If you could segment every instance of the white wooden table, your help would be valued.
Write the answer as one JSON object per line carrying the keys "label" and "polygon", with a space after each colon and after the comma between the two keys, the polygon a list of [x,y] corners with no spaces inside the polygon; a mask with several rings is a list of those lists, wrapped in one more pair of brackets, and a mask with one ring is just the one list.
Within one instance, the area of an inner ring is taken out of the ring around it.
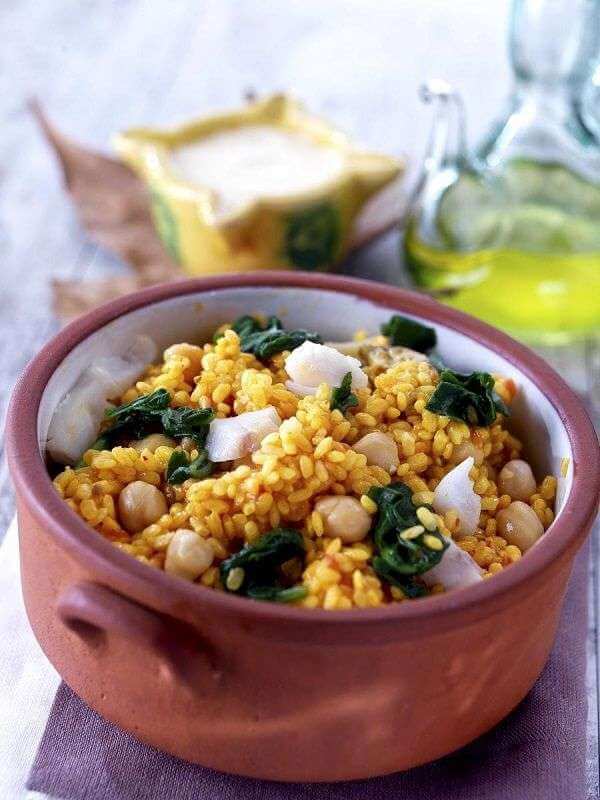
{"label": "white wooden table", "polygon": [[[451,80],[464,92],[473,142],[497,113],[510,84],[504,33],[509,0],[482,3],[477,0],[376,0],[211,0],[51,0],[1,0],[0,5],[0,315],[0,362],[5,376],[0,387],[0,422],[4,419],[9,393],[22,367],[59,327],[50,312],[50,277],[97,277],[119,272],[122,267],[84,238],[60,184],[58,170],[26,108],[27,97],[36,96],[62,131],[97,148],[106,148],[112,132],[133,124],[169,123],[220,107],[236,105],[249,86],[259,93],[289,89],[370,147],[407,155],[414,166],[423,154],[430,118],[417,99],[417,87],[424,78],[441,76]],[[596,535],[591,569],[589,647],[589,798],[598,797],[598,544]],[[548,353],[568,364],[573,380],[598,420],[600,405],[600,348],[590,345],[566,354]],[[346,266],[349,273],[401,283],[397,235],[392,233]],[[15,511],[0,435],[0,539]]]}

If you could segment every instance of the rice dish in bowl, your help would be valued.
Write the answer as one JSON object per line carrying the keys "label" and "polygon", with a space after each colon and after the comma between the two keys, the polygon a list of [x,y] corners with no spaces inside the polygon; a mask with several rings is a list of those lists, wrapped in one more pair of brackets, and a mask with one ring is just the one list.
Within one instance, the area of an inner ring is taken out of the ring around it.
{"label": "rice dish in bowl", "polygon": [[[154,287],[108,304],[66,327],[32,360],[15,390],[7,419],[8,460],[17,495],[23,596],[34,634],[62,678],[96,712],[153,747],[221,771],[280,781],[348,781],[407,769],[449,753],[493,727],[527,694],[548,659],[574,557],[589,531],[597,509],[599,465],[597,439],[579,399],[539,357],[500,332],[426,298],[388,286],[332,276],[283,273],[233,276]],[[310,448],[286,454],[285,428],[306,422],[316,410]],[[426,430],[432,414],[454,448],[435,454],[437,429]],[[309,497],[289,499],[293,490],[315,489],[319,462],[331,477]],[[349,453],[366,482],[351,486],[352,470],[339,472]],[[169,385],[172,374],[190,367],[200,348],[200,369]],[[507,508],[485,510],[486,496],[511,498]],[[419,386],[407,379],[403,407],[399,375],[427,375]],[[371,553],[360,565],[347,563],[346,549]],[[480,484],[483,465],[499,494],[488,494]],[[365,575],[376,583],[366,587],[367,602],[354,590]],[[314,475],[302,476],[301,456],[314,460]],[[190,399],[200,385],[204,374],[206,404]],[[240,487],[228,486],[224,476],[241,469]],[[506,541],[489,558],[490,534]],[[408,438],[394,431],[414,433],[414,454],[404,452]],[[373,398],[390,401],[388,414],[373,407]],[[229,400],[212,395],[221,384],[229,384]],[[273,495],[271,509],[257,507],[261,495]],[[333,422],[351,429],[335,439]],[[396,389],[390,391],[384,381],[397,373]],[[266,396],[250,391],[259,378]],[[181,520],[172,519],[175,503],[181,503]],[[523,557],[504,560],[514,546]],[[453,442],[451,430],[470,431]],[[487,532],[490,518],[496,521],[497,534]],[[354,515],[340,514],[350,500]]]}
{"label": "rice dish in bowl", "polygon": [[212,340],[171,344],[159,356],[152,340],[138,335],[124,356],[103,358],[86,370],[55,410],[49,429],[47,448],[55,461],[69,464],[53,478],[57,491],[78,515],[116,546],[141,561],[192,582],[255,599],[333,610],[376,607],[463,588],[503,572],[533,547],[554,519],[555,476],[535,474],[522,454],[524,442],[510,433],[506,422],[519,389],[511,377],[480,371],[463,374],[440,362],[434,329],[395,314],[376,331],[357,330],[353,340],[324,342],[319,332],[285,328],[280,318],[245,315],[215,328]]}

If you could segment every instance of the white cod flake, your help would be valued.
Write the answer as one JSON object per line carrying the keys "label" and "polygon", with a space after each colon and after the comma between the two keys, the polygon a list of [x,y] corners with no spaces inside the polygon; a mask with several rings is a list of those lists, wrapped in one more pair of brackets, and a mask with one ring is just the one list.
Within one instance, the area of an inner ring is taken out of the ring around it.
{"label": "white cod flake", "polygon": [[157,356],[157,346],[149,337],[140,335],[136,337],[132,344],[122,356],[107,356],[96,359],[80,376],[74,385],[59,403],[50,422],[46,445],[48,451],[53,460],[62,464],[75,464],[86,450],[97,438],[104,413],[111,399],[115,399],[134,383],[144,370]]}
{"label": "white cod flake", "polygon": [[478,524],[481,511],[481,497],[474,492],[473,482],[469,477],[469,473],[475,463],[473,457],[468,457],[448,473],[440,482],[434,491],[433,506],[436,512],[440,514],[453,510],[459,515],[459,535],[464,536],[473,534]]}
{"label": "white cod flake", "polygon": [[351,356],[345,355],[334,348],[329,346],[306,341],[288,356],[285,363],[285,368],[290,380],[286,382],[286,386],[294,393],[301,396],[314,394],[319,385],[324,383],[333,388],[338,387],[347,373],[352,373],[352,390],[364,388],[368,385],[368,379],[359,360]]}
{"label": "white cod flake", "polygon": [[278,431],[281,420],[273,405],[265,408],[257,411],[243,413],[234,417],[213,420],[210,425],[206,446],[210,460],[216,463],[236,460],[258,449],[263,439],[269,434]]}
{"label": "white cod flake", "polygon": [[472,585],[481,581],[483,572],[470,555],[461,549],[453,540],[446,537],[442,537],[449,547],[444,551],[441,561],[437,565],[420,576],[427,586],[432,586],[436,584],[442,584],[447,591]]}

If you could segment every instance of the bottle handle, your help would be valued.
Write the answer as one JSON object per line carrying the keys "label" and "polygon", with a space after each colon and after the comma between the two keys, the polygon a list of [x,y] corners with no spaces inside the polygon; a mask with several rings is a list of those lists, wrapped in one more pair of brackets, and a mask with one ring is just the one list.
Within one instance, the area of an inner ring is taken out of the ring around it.
{"label": "bottle handle", "polygon": [[437,104],[431,130],[425,161],[425,168],[428,173],[437,171],[445,166],[453,165],[460,169],[465,168],[468,163],[466,140],[466,115],[462,98],[450,83],[442,79],[431,79],[420,86],[419,93],[420,99],[427,104]]}

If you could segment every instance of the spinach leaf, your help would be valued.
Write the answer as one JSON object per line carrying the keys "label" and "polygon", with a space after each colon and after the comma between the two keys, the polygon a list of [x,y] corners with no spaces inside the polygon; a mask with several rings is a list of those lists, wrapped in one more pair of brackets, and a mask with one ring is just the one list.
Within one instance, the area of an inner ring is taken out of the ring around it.
{"label": "spinach leaf", "polygon": [[427,410],[437,414],[447,416],[474,425],[489,426],[494,422],[498,413],[509,415],[509,410],[494,390],[494,380],[489,373],[481,372],[474,372],[468,375],[464,375],[445,368],[440,375],[440,381],[426,406]]}
{"label": "spinach leaf", "polygon": [[146,414],[152,416],[168,407],[171,399],[170,394],[166,389],[161,388],[148,395],[142,395],[129,403],[116,407],[107,409],[105,413],[105,418],[117,421],[135,414],[142,415]]}
{"label": "spinach leaf", "polygon": [[211,474],[214,468],[214,463],[209,460],[207,452],[203,449],[196,458],[192,462],[188,456],[183,450],[175,449],[171,455],[166,470],[166,482],[172,485],[178,485],[191,478],[198,479],[204,478]]}
{"label": "spinach leaf", "polygon": [[289,602],[304,598],[307,591],[304,586],[286,586],[285,577],[281,569],[282,565],[293,559],[300,559],[304,561],[305,549],[300,533],[294,529],[278,528],[263,535],[252,545],[246,545],[243,549],[222,562],[220,566],[220,575],[224,588],[228,591],[256,599],[280,602]]}
{"label": "spinach leaf", "polygon": [[209,476],[214,470],[214,463],[210,461],[205,445],[209,430],[210,423],[214,417],[213,409],[195,409],[187,407],[180,407],[175,409],[169,408],[164,411],[161,416],[161,423],[165,434],[175,439],[189,437],[193,439],[198,450],[198,456],[192,461],[183,450],[173,450],[166,469],[166,481],[171,484],[179,484],[190,478],[201,479]]}
{"label": "spinach leaf", "polygon": [[[235,331],[241,339],[245,339],[249,335],[263,331],[260,321],[256,318],[248,315],[244,315],[236,319],[234,323],[231,325],[231,329]],[[266,327],[277,327],[282,330],[281,322],[275,317],[269,317]]]}
{"label": "spinach leaf", "polygon": [[185,451],[176,449],[172,453],[167,464],[165,476],[168,484],[178,484],[187,479],[187,474],[185,474],[190,463],[190,460]]}
{"label": "spinach leaf", "polygon": [[352,374],[353,373],[349,372],[345,374],[340,386],[332,390],[330,405],[331,410],[339,409],[344,414],[350,407],[354,407],[358,405],[358,398],[351,392]]}
{"label": "spinach leaf", "polygon": [[264,328],[258,319],[250,316],[242,316],[233,323],[232,329],[236,331],[240,338],[240,345],[243,352],[251,353],[261,360],[267,360],[277,353],[296,348],[306,341],[311,341],[317,343],[322,343],[322,339],[318,334],[301,329],[289,331],[284,330],[281,322],[277,317],[273,316],[268,319]]}
{"label": "spinach leaf", "polygon": [[286,588],[282,588],[261,586],[255,586],[248,592],[248,596],[258,600],[286,603],[303,599],[307,594],[307,588],[302,585],[297,585]]}
{"label": "spinach leaf", "polygon": [[214,417],[214,413],[212,409],[198,409],[186,407],[174,408],[165,409],[160,418],[163,430],[165,434],[173,438],[192,437],[200,447],[204,445],[209,429],[210,423]]}
{"label": "spinach leaf", "polygon": [[113,408],[108,408],[105,413],[105,419],[111,424],[100,433],[113,447],[116,440],[126,435],[133,439],[139,439],[153,432],[161,432],[160,416],[169,405],[171,399],[170,394],[166,389],[158,389],[153,393],[141,396],[129,403]]}
{"label": "spinach leaf", "polygon": [[419,352],[425,353],[434,348],[437,342],[437,338],[435,330],[411,319],[398,315],[393,315],[388,322],[381,326],[381,333],[389,338],[391,346],[404,346]]}
{"label": "spinach leaf", "polygon": [[[378,511],[374,521],[373,537],[376,553],[373,559],[373,568],[384,581],[400,588],[410,597],[420,596],[425,593],[424,588],[414,581],[415,577],[427,571],[439,563],[448,544],[437,531],[425,531],[413,538],[405,539],[400,535],[407,529],[420,525],[412,499],[412,491],[404,483],[396,483],[383,488],[373,486],[367,495],[378,505]],[[438,551],[427,546],[425,537],[432,536],[443,545]]]}
{"label": "spinach leaf", "polygon": [[381,579],[390,585],[401,589],[406,596],[411,599],[426,596],[428,593],[427,589],[423,584],[419,583],[411,576],[399,576],[391,565],[383,557],[375,556],[372,561],[373,568],[379,577]]}
{"label": "spinach leaf", "polygon": [[[103,430],[98,438],[88,449],[99,450],[110,449],[120,440],[126,436],[133,439],[140,439],[149,434],[161,431],[161,416],[167,411],[171,398],[169,392],[165,389],[160,389],[150,394],[141,396],[130,402],[117,407],[108,407],[105,412],[105,419],[109,424]],[[81,459],[76,466],[86,466]]]}
{"label": "spinach leaf", "polygon": [[[114,408],[106,409],[105,416],[108,426],[102,431],[100,436],[88,449],[110,449],[120,441],[128,439],[140,439],[152,433],[162,433],[175,439],[189,437],[193,439],[200,453],[192,462],[183,450],[175,450],[172,454],[166,470],[166,481],[172,484],[181,483],[189,478],[200,479],[212,473],[214,467],[204,447],[208,433],[210,423],[214,417],[213,409],[198,409],[186,407],[170,408],[171,395],[166,389],[161,388],[150,394],[142,396],[127,404]],[[86,465],[81,459],[76,466],[82,467]]]}
{"label": "spinach leaf", "polygon": [[141,438],[149,433],[162,432],[173,438],[193,437],[200,448],[204,444],[208,431],[208,427],[214,416],[212,409],[198,409],[186,407],[169,408],[171,397],[169,391],[161,388],[150,394],[142,396],[128,404],[106,410],[106,420],[112,423],[102,433],[102,438],[111,441],[126,434],[132,438]]}

